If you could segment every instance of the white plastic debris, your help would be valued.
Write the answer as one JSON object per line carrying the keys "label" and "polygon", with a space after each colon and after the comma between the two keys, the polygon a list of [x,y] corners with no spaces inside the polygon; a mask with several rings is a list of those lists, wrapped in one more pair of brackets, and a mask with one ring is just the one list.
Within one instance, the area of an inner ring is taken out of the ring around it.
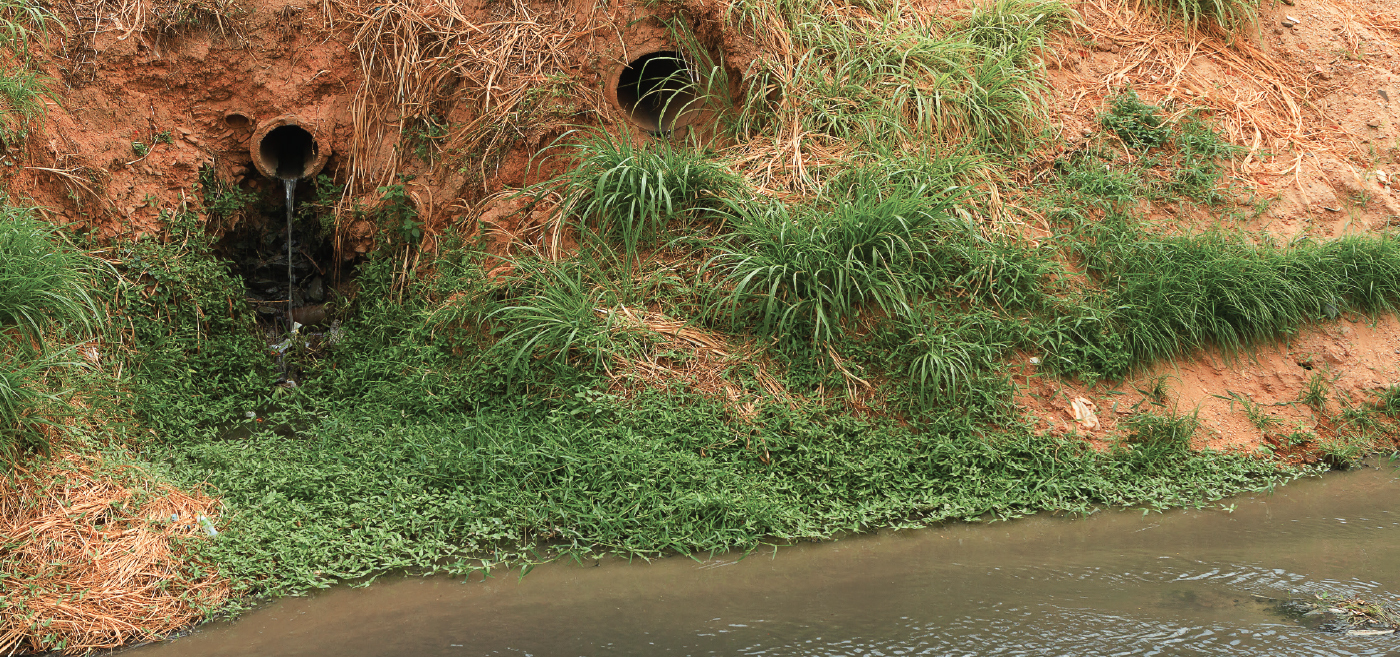
{"label": "white plastic debris", "polygon": [[219,533],[218,532],[210,521],[204,515],[199,515],[197,519],[201,526],[203,527],[210,537],[217,537]]}
{"label": "white plastic debris", "polygon": [[1042,360],[1038,357],[1031,357],[1028,362],[1032,365],[1037,365],[1041,364]]}
{"label": "white plastic debris", "polygon": [[1095,413],[1095,404],[1087,399],[1082,397],[1077,397],[1072,400],[1071,404],[1070,413],[1078,424],[1085,430],[1094,430],[1100,428],[1100,423]]}

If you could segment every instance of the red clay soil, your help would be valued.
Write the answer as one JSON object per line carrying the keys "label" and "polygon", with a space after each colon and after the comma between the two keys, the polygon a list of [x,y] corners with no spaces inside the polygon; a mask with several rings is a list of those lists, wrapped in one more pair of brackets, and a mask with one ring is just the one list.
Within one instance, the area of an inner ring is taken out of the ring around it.
{"label": "red clay soil", "polygon": [[1400,100],[1400,4],[1384,0],[1296,0],[1296,4],[1264,3],[1258,28],[1234,41],[1227,36],[1185,32],[1179,24],[1151,18],[1141,4],[1106,0],[1073,4],[1085,21],[1058,41],[1049,60],[1053,115],[1059,122],[1063,148],[1070,148],[1098,129],[1094,118],[1107,96],[1131,84],[1149,103],[1172,101],[1182,110],[1203,108],[1248,155],[1234,165],[1234,182],[1240,185],[1239,201],[1269,200],[1263,214],[1238,223],[1210,209],[1151,208],[1160,223],[1213,225],[1233,223],[1288,239],[1303,234],[1322,238],[1400,226]]}
{"label": "red clay soil", "polygon": [[[1256,452],[1262,446],[1294,432],[1315,433],[1327,440],[1343,399],[1354,405],[1372,399],[1376,393],[1400,381],[1400,321],[1391,315],[1374,320],[1350,319],[1306,329],[1292,339],[1228,358],[1211,348],[1191,358],[1160,365],[1120,383],[1088,386],[1037,373],[1035,365],[1025,363],[1018,374],[1018,403],[1029,411],[1039,429],[1061,434],[1074,432],[1102,449],[1112,445],[1122,433],[1124,421],[1143,412],[1197,414],[1200,426],[1194,441],[1197,447],[1239,452]],[[1322,415],[1301,401],[1311,379],[1320,375],[1327,384],[1327,404]],[[1075,421],[1071,405],[1076,397],[1092,402],[1100,426],[1092,430]],[[1255,426],[1239,399],[1249,400],[1271,418],[1266,431]],[[1151,393],[1159,380],[1167,393],[1155,404]],[[1313,456],[1300,454],[1300,460]]]}

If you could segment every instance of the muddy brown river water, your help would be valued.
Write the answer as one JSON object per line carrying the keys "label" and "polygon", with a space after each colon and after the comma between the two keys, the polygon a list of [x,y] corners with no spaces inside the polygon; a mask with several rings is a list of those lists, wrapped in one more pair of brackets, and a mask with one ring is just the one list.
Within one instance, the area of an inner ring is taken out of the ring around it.
{"label": "muddy brown river water", "polygon": [[1360,637],[1323,632],[1277,610],[1275,600],[1329,593],[1400,602],[1400,472],[1387,460],[1356,470],[1297,481],[1269,493],[1236,498],[1212,509],[1152,513],[1109,511],[1082,518],[1040,516],[1012,521],[885,533],[716,558],[544,565],[523,578],[502,572],[490,579],[396,578],[358,589],[338,588],[307,598],[281,600],[231,622],[212,623],[183,638],[126,652],[125,657],[253,655],[351,656],[827,655],[1400,655],[1400,635]]}

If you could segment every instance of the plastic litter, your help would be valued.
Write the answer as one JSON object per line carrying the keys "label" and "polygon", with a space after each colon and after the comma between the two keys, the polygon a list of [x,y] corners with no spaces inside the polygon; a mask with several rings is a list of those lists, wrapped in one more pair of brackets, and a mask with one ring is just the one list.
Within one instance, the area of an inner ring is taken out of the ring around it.
{"label": "plastic litter", "polygon": [[1082,397],[1077,397],[1072,400],[1070,411],[1075,421],[1083,428],[1087,430],[1094,430],[1100,428],[1100,423],[1095,413],[1095,404],[1087,399]]}
{"label": "plastic litter", "polygon": [[211,537],[217,537],[219,533],[208,519],[201,514],[197,519],[200,524],[208,534]]}

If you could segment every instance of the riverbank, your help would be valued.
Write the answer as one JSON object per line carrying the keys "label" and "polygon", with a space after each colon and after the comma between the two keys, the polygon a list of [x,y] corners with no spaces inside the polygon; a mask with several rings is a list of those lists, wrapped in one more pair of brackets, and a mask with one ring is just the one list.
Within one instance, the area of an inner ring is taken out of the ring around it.
{"label": "riverbank", "polygon": [[[64,625],[62,606],[10,608],[2,635],[38,651],[151,638],[204,614],[401,571],[466,575],[557,559],[634,558],[758,549],[871,531],[1123,507],[1147,511],[1200,506],[1395,449],[1400,433],[1400,323],[1400,224],[1391,179],[1400,157],[1395,134],[1396,7],[1321,0],[1305,24],[1241,1],[1182,17],[1179,5],[1066,4],[1055,0],[842,6],[762,2],[645,4],[364,6],[348,0],[304,6],[288,0],[128,3],[109,11],[79,1],[0,4],[0,189],[0,458],[31,474],[92,462],[89,485],[142,503],[116,515],[153,555],[142,572],[183,568],[175,609],[94,643],[108,617]],[[0,591],[103,591],[89,571],[43,572],[40,525],[117,547],[80,498],[14,530],[32,538],[2,547]],[[12,500],[62,499],[64,476],[1,483]],[[1310,33],[1346,53],[1315,63]],[[266,177],[280,171],[306,174],[292,186]]]}
{"label": "riverbank", "polygon": [[748,553],[731,552],[651,560],[562,561],[540,566],[521,579],[519,569],[496,571],[489,577],[385,577],[366,588],[337,587],[305,597],[286,598],[230,621],[210,624],[177,641],[133,651],[131,657],[213,657],[242,654],[370,657],[405,652],[431,657],[461,654],[738,654],[799,655],[867,652],[969,655],[1017,651],[1054,654],[1171,651],[1187,654],[1386,654],[1400,643],[1394,635],[1349,635],[1323,615],[1303,616],[1291,604],[1361,598],[1371,605],[1394,600],[1400,560],[1394,504],[1400,491],[1393,462],[1379,458],[1354,469],[1296,481],[1268,493],[1239,495],[1207,508],[1143,514],[1134,510],[1105,510],[1083,519],[1043,514],[1002,523],[954,523],[926,529],[877,532]]}

